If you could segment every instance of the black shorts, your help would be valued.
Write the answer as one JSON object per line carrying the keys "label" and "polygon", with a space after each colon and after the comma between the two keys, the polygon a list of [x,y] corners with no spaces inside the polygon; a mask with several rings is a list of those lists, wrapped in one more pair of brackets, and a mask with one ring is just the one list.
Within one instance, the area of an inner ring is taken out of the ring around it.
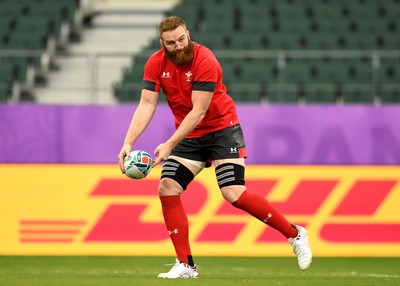
{"label": "black shorts", "polygon": [[[183,140],[172,150],[171,155],[192,160],[210,163],[212,160],[236,158],[246,158],[247,154],[246,153],[244,138],[241,127],[238,123],[237,125],[213,132],[198,138],[186,138]],[[210,164],[207,164],[208,167]]]}

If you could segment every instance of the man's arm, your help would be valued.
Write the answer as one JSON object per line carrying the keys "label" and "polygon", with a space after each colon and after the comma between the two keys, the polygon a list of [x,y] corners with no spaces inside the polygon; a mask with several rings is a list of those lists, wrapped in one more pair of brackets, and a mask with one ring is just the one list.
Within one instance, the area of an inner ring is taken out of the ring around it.
{"label": "man's arm", "polygon": [[155,112],[158,102],[159,93],[143,89],[141,94],[141,98],[139,104],[134,113],[129,127],[121,150],[118,156],[119,166],[122,172],[124,172],[123,161],[126,155],[128,155],[131,150],[133,145],[140,136],[145,130],[149,124]]}
{"label": "man's arm", "polygon": [[161,144],[156,148],[154,152],[157,157],[154,162],[154,166],[158,164],[162,161],[166,160],[170,154],[173,148],[189,134],[202,120],[206,114],[212,98],[214,92],[196,91],[192,91],[192,100],[193,108],[186,116],[183,120],[178,128],[170,138],[165,142]]}

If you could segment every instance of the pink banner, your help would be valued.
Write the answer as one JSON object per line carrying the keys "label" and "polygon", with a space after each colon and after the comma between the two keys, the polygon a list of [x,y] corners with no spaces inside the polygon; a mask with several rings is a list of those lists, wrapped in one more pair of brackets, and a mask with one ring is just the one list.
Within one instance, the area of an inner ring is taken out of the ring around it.
{"label": "pink banner", "polygon": [[[360,105],[338,106],[302,106],[238,105],[238,112],[244,132],[248,154],[247,164],[310,164],[369,165],[400,165],[400,130],[397,126],[400,121],[400,106],[380,106]],[[118,154],[136,105],[98,106],[57,106],[35,105],[0,105],[0,163],[116,163]],[[135,145],[135,149],[143,149],[152,154],[157,145],[166,140],[174,131],[173,119],[169,107],[160,105],[148,129]]]}

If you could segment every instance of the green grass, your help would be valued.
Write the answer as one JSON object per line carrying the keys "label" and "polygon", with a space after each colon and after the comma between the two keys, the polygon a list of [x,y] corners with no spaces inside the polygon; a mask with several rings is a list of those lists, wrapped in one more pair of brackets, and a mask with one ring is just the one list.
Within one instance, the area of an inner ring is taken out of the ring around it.
{"label": "green grass", "polygon": [[309,270],[303,272],[298,269],[295,258],[274,258],[202,257],[197,257],[196,261],[200,274],[200,279],[179,279],[165,280],[156,278],[158,273],[168,271],[171,266],[163,266],[163,264],[174,262],[174,258],[161,257],[66,257],[2,256],[0,260],[0,286],[36,286],[91,285],[95,286],[144,285],[198,285],[203,286],[246,285],[259,286],[286,285],[295,286],[300,285],[309,286],[316,285],[320,286],[331,285],[355,285],[359,286],[374,285],[400,285],[400,258],[314,258],[312,266]]}

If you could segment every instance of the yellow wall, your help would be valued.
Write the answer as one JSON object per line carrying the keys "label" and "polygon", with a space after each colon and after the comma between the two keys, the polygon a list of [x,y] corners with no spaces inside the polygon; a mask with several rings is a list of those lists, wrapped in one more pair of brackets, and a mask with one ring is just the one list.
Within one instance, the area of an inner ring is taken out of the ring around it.
{"label": "yellow wall", "polygon": [[[1,224],[0,255],[175,255],[162,219],[157,192],[157,184],[161,169],[154,168],[147,179],[134,181],[120,173],[116,165],[33,165],[0,165],[0,218]],[[313,251],[316,256],[400,256],[400,167],[284,166],[248,166],[246,173],[248,188],[265,196],[293,223],[305,225],[308,230]],[[215,180],[213,167],[202,171],[182,197],[189,216],[193,255],[278,256],[293,255],[290,247],[283,236],[222,200]]]}

